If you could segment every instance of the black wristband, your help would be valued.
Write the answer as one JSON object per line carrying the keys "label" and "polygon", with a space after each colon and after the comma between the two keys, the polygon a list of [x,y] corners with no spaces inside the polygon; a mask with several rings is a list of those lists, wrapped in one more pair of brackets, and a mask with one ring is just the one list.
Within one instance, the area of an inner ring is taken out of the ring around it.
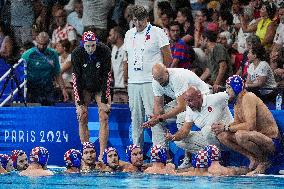
{"label": "black wristband", "polygon": [[158,122],[163,122],[165,120],[161,117],[160,116],[158,120],[160,121]]}

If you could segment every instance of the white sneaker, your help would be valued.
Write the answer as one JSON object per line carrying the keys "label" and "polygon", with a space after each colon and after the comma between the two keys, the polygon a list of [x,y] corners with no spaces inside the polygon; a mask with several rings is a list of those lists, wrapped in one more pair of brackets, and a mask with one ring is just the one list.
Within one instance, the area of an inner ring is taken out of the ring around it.
{"label": "white sneaker", "polygon": [[177,169],[181,169],[190,168],[191,167],[191,163],[189,158],[187,157],[186,156],[183,160],[183,163],[177,167],[179,168]]}

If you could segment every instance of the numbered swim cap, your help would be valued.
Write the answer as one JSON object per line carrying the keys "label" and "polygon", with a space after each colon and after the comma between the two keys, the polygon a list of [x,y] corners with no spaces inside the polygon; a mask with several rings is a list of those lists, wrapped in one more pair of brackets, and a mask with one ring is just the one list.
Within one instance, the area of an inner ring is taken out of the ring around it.
{"label": "numbered swim cap", "polygon": [[47,164],[49,156],[49,153],[47,149],[43,147],[37,147],[33,148],[30,154],[30,161],[36,163],[40,164],[43,167]]}
{"label": "numbered swim cap", "polygon": [[16,170],[17,168],[17,161],[18,157],[26,153],[22,150],[13,150],[11,153],[11,157],[13,164],[13,166]]}
{"label": "numbered swim cap", "polygon": [[238,75],[234,75],[230,77],[226,80],[226,83],[229,84],[235,93],[237,97],[238,95],[244,88],[244,83],[243,79],[239,76]]}
{"label": "numbered swim cap", "polygon": [[9,163],[10,157],[6,154],[0,154],[0,162],[3,168],[6,169],[7,167],[8,161]]}
{"label": "numbered swim cap", "polygon": [[82,36],[82,40],[81,40],[83,44],[88,41],[96,41],[97,43],[98,39],[96,37],[95,33],[91,31],[86,31],[88,32],[84,32]]}
{"label": "numbered swim cap", "polygon": [[79,150],[71,149],[67,151],[64,155],[64,160],[67,167],[74,167],[79,168],[81,167],[81,163],[82,155],[80,151]]}
{"label": "numbered swim cap", "polygon": [[167,153],[166,148],[160,145],[154,145],[151,149],[151,161],[154,162],[159,162],[166,163],[167,159]]}
{"label": "numbered swim cap", "polygon": [[209,158],[210,156],[211,161],[219,161],[220,159],[220,151],[216,145],[209,145],[205,147],[204,150],[208,152]]}

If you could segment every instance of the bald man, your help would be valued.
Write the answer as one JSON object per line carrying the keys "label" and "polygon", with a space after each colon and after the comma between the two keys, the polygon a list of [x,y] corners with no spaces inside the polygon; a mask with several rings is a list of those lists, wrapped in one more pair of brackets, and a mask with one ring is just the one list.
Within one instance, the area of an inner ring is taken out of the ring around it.
{"label": "bald man", "polygon": [[[229,98],[227,93],[223,92],[212,94],[203,94],[198,88],[194,86],[190,86],[183,95],[184,100],[187,105],[186,110],[185,121],[182,127],[173,135],[169,133],[166,135],[166,139],[172,141],[179,141],[178,146],[192,153],[195,153],[211,143],[217,146],[220,146],[220,144],[214,133],[212,132],[211,127],[214,123],[218,123],[229,124],[233,122],[233,118],[229,110],[228,105],[228,100]],[[199,131],[191,131],[192,125],[194,124],[202,130]]]}
{"label": "bald man", "polygon": [[36,47],[30,49],[23,53],[22,58],[26,61],[27,65],[27,85],[28,89],[27,94],[27,102],[36,103],[40,103],[43,105],[53,105],[56,101],[55,93],[54,78],[60,87],[65,101],[68,99],[68,95],[66,91],[63,79],[60,70],[59,60],[57,52],[53,49],[47,47],[49,42],[49,35],[45,32],[41,32],[36,38],[37,43]]}
{"label": "bald man", "polygon": [[[184,122],[185,117],[186,103],[182,95],[187,89],[189,85],[194,85],[200,90],[202,94],[209,94],[210,90],[208,85],[203,81],[193,72],[189,70],[181,68],[167,68],[162,64],[158,63],[153,66],[152,70],[153,80],[152,85],[154,96],[154,115],[151,115],[151,119],[146,122],[142,125],[145,128],[153,127],[157,124],[165,121],[170,118],[176,118],[177,127],[180,129]],[[164,104],[164,95],[171,97],[174,100],[164,106]],[[188,160],[188,165],[190,165],[190,160]]]}

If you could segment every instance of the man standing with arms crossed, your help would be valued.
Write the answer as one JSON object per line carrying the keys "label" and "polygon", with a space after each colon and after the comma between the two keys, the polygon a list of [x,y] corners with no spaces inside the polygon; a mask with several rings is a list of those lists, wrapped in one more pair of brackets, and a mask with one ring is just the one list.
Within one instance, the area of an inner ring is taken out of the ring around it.
{"label": "man standing with arms crossed", "polygon": [[[153,113],[154,96],[152,88],[152,75],[151,71],[153,66],[156,62],[161,62],[166,65],[169,65],[172,61],[171,53],[168,38],[163,30],[157,27],[151,25],[148,21],[148,11],[142,6],[136,5],[133,10],[133,20],[135,27],[129,30],[126,34],[124,43],[127,56],[126,56],[128,68],[128,86],[129,104],[131,112],[132,126],[132,139],[134,144],[142,146],[143,144],[143,128],[141,128],[145,115],[152,115]],[[159,144],[165,146],[165,142],[164,131],[161,125],[152,128],[152,138],[154,145]]]}

